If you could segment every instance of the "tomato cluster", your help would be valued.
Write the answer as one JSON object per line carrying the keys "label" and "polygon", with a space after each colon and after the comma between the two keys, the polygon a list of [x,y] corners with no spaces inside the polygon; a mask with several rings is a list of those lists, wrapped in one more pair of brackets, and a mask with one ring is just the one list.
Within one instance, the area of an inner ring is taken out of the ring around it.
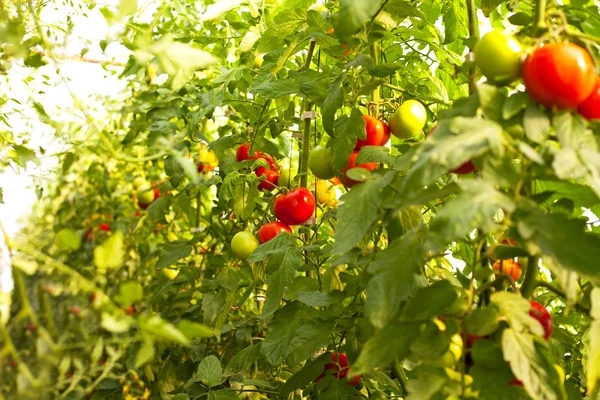
{"label": "tomato cluster", "polygon": [[515,282],[519,280],[521,276],[522,272],[521,265],[517,262],[513,260],[496,260],[492,266],[496,274],[502,274],[511,276]]}
{"label": "tomato cluster", "polygon": [[261,189],[271,191],[277,186],[280,174],[279,169],[274,158],[269,154],[259,151],[255,151],[250,155],[252,144],[250,143],[244,143],[237,149],[236,156],[236,160],[239,162],[247,160],[254,161],[260,159],[267,161],[268,167],[260,166],[255,168],[254,172],[261,180],[259,187]]}

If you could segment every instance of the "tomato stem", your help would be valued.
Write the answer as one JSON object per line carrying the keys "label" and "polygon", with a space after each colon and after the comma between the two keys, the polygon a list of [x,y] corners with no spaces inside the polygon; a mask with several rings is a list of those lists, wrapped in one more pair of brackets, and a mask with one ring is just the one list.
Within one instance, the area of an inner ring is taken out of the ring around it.
{"label": "tomato stem", "polygon": [[536,279],[539,272],[538,263],[540,258],[531,256],[528,261],[525,278],[521,287],[521,292],[524,298],[529,298],[533,292],[536,286]]}
{"label": "tomato stem", "polygon": [[[372,95],[372,102],[374,103],[373,112],[373,116],[377,118],[379,113],[379,104],[381,100],[379,86],[373,90]],[[379,61],[380,46],[378,42],[375,42],[370,45],[370,53],[371,57],[374,61],[375,65],[377,65]]]}
{"label": "tomato stem", "polygon": [[[310,142],[311,126],[312,118],[304,118],[304,124],[302,144],[302,154],[299,167],[299,172],[301,176],[300,183],[301,187],[308,187],[308,160],[310,152]],[[316,44],[316,41],[312,40],[311,39],[306,60],[304,65],[301,70],[309,70]],[[303,113],[311,110],[312,106],[308,98],[305,98],[303,102]]]}
{"label": "tomato stem", "polygon": [[[469,39],[478,39],[478,31],[477,26],[478,22],[477,15],[477,9],[475,4],[475,0],[467,0],[467,6],[469,33]],[[475,65],[473,62],[469,69],[469,94],[475,93],[476,85],[476,74]],[[472,57],[473,53],[474,42],[469,49]]]}
{"label": "tomato stem", "polygon": [[535,22],[534,30],[537,36],[538,35],[545,31],[547,27],[545,20],[546,8],[546,0],[536,0],[535,11],[535,18],[534,16]]}

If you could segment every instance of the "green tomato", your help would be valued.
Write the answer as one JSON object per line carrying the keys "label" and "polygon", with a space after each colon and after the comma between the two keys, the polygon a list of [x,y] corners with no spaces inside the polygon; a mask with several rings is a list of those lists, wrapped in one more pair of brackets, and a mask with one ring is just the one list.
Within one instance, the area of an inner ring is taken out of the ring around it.
{"label": "green tomato", "polygon": [[312,150],[310,152],[308,161],[308,165],[312,173],[317,177],[321,179],[332,179],[335,175],[332,164],[332,155],[330,151],[323,146],[319,145]]}
{"label": "green tomato", "polygon": [[413,137],[420,133],[424,127],[427,120],[427,113],[425,108],[419,101],[413,100],[408,100],[398,107],[390,119],[389,126],[391,133],[395,136],[402,139],[408,139]]}
{"label": "green tomato", "polygon": [[521,73],[521,61],[523,49],[519,41],[511,35],[502,32],[495,29],[483,36],[477,43],[474,49],[475,62],[482,72],[491,83],[502,84],[510,83],[519,77]]}
{"label": "green tomato", "polygon": [[280,169],[280,173],[278,181],[278,185],[282,187],[291,188],[294,177],[296,176],[298,172],[296,168],[287,166],[282,166]]}
{"label": "green tomato", "polygon": [[65,228],[58,232],[56,236],[56,245],[60,248],[64,250],[70,250],[77,251],[81,246],[81,239],[79,235],[74,231],[70,229]]}
{"label": "green tomato", "polygon": [[308,8],[308,11],[314,11],[318,13],[320,13],[327,12],[328,10],[326,6],[322,4],[319,3],[315,3]]}
{"label": "green tomato", "polygon": [[150,184],[146,183],[144,183],[137,188],[137,198],[139,203],[145,205],[151,204],[154,200],[155,199],[154,192],[152,189]]}
{"label": "green tomato", "polygon": [[241,231],[236,234],[231,241],[231,245],[232,251],[235,256],[241,260],[246,260],[251,254],[259,245],[259,241],[255,236],[250,233],[245,231]]}
{"label": "green tomato", "polygon": [[143,177],[139,176],[135,178],[132,183],[134,188],[136,190],[141,186],[148,183]]}

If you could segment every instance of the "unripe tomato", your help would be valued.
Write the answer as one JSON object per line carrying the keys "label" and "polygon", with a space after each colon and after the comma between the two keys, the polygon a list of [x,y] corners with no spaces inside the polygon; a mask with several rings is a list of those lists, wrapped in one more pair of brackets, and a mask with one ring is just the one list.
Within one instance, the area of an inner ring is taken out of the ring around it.
{"label": "unripe tomato", "polygon": [[262,226],[258,231],[258,236],[261,243],[265,243],[277,236],[279,234],[285,232],[292,234],[291,228],[287,225],[281,222],[271,222]]}
{"label": "unripe tomato", "polygon": [[147,205],[151,204],[154,200],[155,199],[155,195],[154,191],[148,183],[145,183],[138,187],[137,192],[137,196],[138,204],[143,205]]}
{"label": "unripe tomato", "polygon": [[293,190],[286,194],[281,194],[274,200],[274,212],[276,217],[285,224],[294,225],[302,224],[308,220],[313,215],[316,205],[316,204],[313,194],[307,189],[302,187]]}
{"label": "unripe tomato", "polygon": [[241,260],[246,260],[251,254],[259,245],[259,243],[255,236],[250,233],[245,231],[241,231],[236,234],[233,238],[231,242],[231,248],[234,255]]}
{"label": "unripe tomato", "polygon": [[513,260],[496,260],[492,266],[496,274],[503,274],[511,276],[515,282],[519,280],[521,276],[522,270],[521,265]]}
{"label": "unripe tomato", "polygon": [[280,169],[278,182],[277,184],[282,187],[289,188],[291,188],[292,183],[294,179],[298,172],[297,168],[294,168],[289,166],[282,166]]}
{"label": "unripe tomato", "polygon": [[551,316],[544,306],[534,300],[530,301],[531,309],[529,315],[539,321],[542,326],[544,330],[544,337],[547,341],[549,339],[553,331],[553,324]]}
{"label": "unripe tomato", "polygon": [[179,269],[168,268],[164,268],[163,267],[162,272],[169,280],[173,280],[177,277],[179,273]]}
{"label": "unripe tomato", "polygon": [[577,109],[580,115],[589,120],[600,120],[600,77],[597,78],[595,87],[590,95],[581,103]]}
{"label": "unripe tomato", "polygon": [[238,162],[243,161],[248,159],[251,146],[251,144],[249,143],[243,143],[243,144],[239,146],[236,152],[236,159]]}
{"label": "unripe tomato", "polygon": [[346,175],[347,171],[353,168],[362,168],[366,169],[370,171],[377,169],[378,165],[376,162],[365,163],[356,165],[356,159],[358,155],[359,151],[354,151],[350,156],[346,167],[340,171],[344,174],[344,178],[342,179],[343,183],[346,187],[351,187],[360,182],[351,179]]}
{"label": "unripe tomato", "polygon": [[320,180],[315,183],[317,202],[322,205],[327,203],[334,199],[335,199],[335,193],[333,185],[329,182],[325,180]]}
{"label": "unripe tomato", "polygon": [[363,115],[363,118],[366,124],[366,139],[358,139],[354,150],[359,150],[365,146],[383,146],[389,141],[390,137],[389,127],[386,123],[368,115]]}
{"label": "unripe tomato", "polygon": [[144,184],[148,184],[148,183],[143,177],[139,176],[133,180],[132,184],[134,188],[135,189],[137,190],[140,186]]}
{"label": "unripe tomato", "polygon": [[258,187],[263,190],[267,190],[271,191],[278,185],[279,175],[278,171],[271,170],[264,167],[259,167],[255,169],[255,175],[262,179]]}
{"label": "unripe tomato", "polygon": [[533,51],[526,60],[523,66],[523,78],[527,92],[537,102],[547,107],[555,107],[563,109],[575,108],[585,100],[592,92],[596,83],[596,77],[594,65],[591,57],[586,50],[575,44],[566,42],[548,44]]}
{"label": "unripe tomato", "polygon": [[505,84],[512,82],[519,77],[521,69],[521,57],[523,53],[523,49],[520,43],[514,36],[495,30],[483,36],[477,43],[474,49],[475,62],[490,83]]}
{"label": "unripe tomato", "polygon": [[408,139],[413,137],[420,133],[424,127],[427,120],[427,113],[425,108],[418,100],[408,100],[403,103],[392,115],[389,121],[389,128],[392,134],[401,139]]}
{"label": "unripe tomato", "polygon": [[334,177],[335,173],[332,164],[332,155],[329,149],[323,146],[319,145],[310,151],[309,155],[308,164],[309,168],[313,174],[317,177],[321,179],[330,179]]}

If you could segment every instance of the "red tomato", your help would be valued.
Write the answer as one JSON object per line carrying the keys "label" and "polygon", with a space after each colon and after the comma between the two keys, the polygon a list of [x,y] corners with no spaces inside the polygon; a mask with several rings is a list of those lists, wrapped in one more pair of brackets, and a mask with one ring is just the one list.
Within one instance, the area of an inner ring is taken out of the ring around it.
{"label": "red tomato", "polygon": [[254,172],[260,179],[263,174],[265,180],[261,180],[261,181],[258,187],[263,190],[269,190],[269,191],[273,190],[278,183],[279,175],[278,171],[271,170],[264,167],[257,167]]}
{"label": "red tomato", "polygon": [[214,170],[214,167],[211,165],[207,163],[200,162],[197,167],[197,169],[198,173],[209,172]]}
{"label": "red tomato", "polygon": [[496,260],[492,266],[494,270],[498,274],[503,274],[511,276],[514,281],[518,281],[521,276],[522,270],[521,266],[519,263],[512,260]]}
{"label": "red tomato", "polygon": [[357,167],[363,168],[369,171],[372,171],[378,168],[378,163],[374,162],[360,164],[356,166],[356,159],[358,155],[358,151],[354,151],[350,156],[346,167],[340,171],[345,175],[342,179],[343,183],[346,187],[351,187],[358,183],[362,182],[355,181],[346,176],[346,172],[350,169]]}
{"label": "red tomato", "polygon": [[249,155],[249,151],[251,147],[251,143],[244,143],[237,149],[236,154],[236,159],[238,162],[243,161],[248,159]]}
{"label": "red tomato", "polygon": [[315,210],[316,204],[314,196],[307,188],[302,187],[293,190],[286,194],[281,194],[274,200],[274,212],[276,217],[285,224],[292,225],[304,224],[313,214]]}
{"label": "red tomato", "polygon": [[554,107],[564,109],[575,108],[585,100],[593,91],[596,81],[595,69],[592,58],[586,50],[575,44],[566,42],[548,44],[533,51],[524,62],[522,75],[527,92],[537,102],[547,107]]}
{"label": "red tomato", "polygon": [[390,137],[390,132],[387,124],[386,123],[368,115],[363,115],[366,125],[366,140],[358,139],[354,150],[358,150],[365,146],[383,146],[389,141]]}
{"label": "red tomato", "polygon": [[507,237],[503,239],[501,243],[505,245],[517,246],[517,243],[513,240]]}
{"label": "red tomato", "polygon": [[542,326],[544,330],[544,337],[547,341],[549,339],[552,333],[553,329],[553,324],[551,316],[544,306],[534,300],[530,301],[531,309],[529,315],[539,321]]}
{"label": "red tomato", "polygon": [[[332,375],[339,379],[346,379],[349,369],[349,365],[346,354],[343,353],[339,355],[339,360],[337,353],[333,352],[331,355],[331,361],[334,363],[328,363],[324,365],[325,372],[318,376],[314,381],[315,384],[324,377],[327,370],[333,370]],[[347,383],[352,386],[356,386],[360,380],[360,376],[356,376]]]}
{"label": "red tomato", "polygon": [[278,169],[277,165],[274,159],[271,155],[257,151],[253,154],[255,155],[250,156],[250,160],[264,159],[268,164],[270,169],[274,170]]}
{"label": "red tomato", "polygon": [[461,175],[469,174],[474,172],[477,171],[477,167],[470,161],[467,162],[452,170],[449,172]]}
{"label": "red tomato", "polygon": [[154,190],[154,196],[155,200],[159,198],[160,196],[160,188],[156,187]]}
{"label": "red tomato", "polygon": [[586,98],[578,107],[578,112],[585,118],[589,120],[596,120],[600,119],[600,77],[598,77],[596,81],[596,85],[591,95]]}
{"label": "red tomato", "polygon": [[273,222],[263,225],[258,231],[258,235],[260,243],[265,243],[277,236],[279,234],[285,232],[292,233],[291,228],[287,225],[281,222]]}
{"label": "red tomato", "polygon": [[466,338],[467,348],[472,348],[473,344],[478,340],[483,339],[487,339],[490,337],[488,336],[481,336],[473,334],[468,333]]}
{"label": "red tomato", "polygon": [[101,223],[99,226],[99,228],[101,231],[105,231],[106,232],[111,230],[111,229],[109,225],[105,223]]}
{"label": "red tomato", "polygon": [[94,241],[94,234],[92,229],[89,229],[85,234],[85,236],[84,236],[87,241]]}

